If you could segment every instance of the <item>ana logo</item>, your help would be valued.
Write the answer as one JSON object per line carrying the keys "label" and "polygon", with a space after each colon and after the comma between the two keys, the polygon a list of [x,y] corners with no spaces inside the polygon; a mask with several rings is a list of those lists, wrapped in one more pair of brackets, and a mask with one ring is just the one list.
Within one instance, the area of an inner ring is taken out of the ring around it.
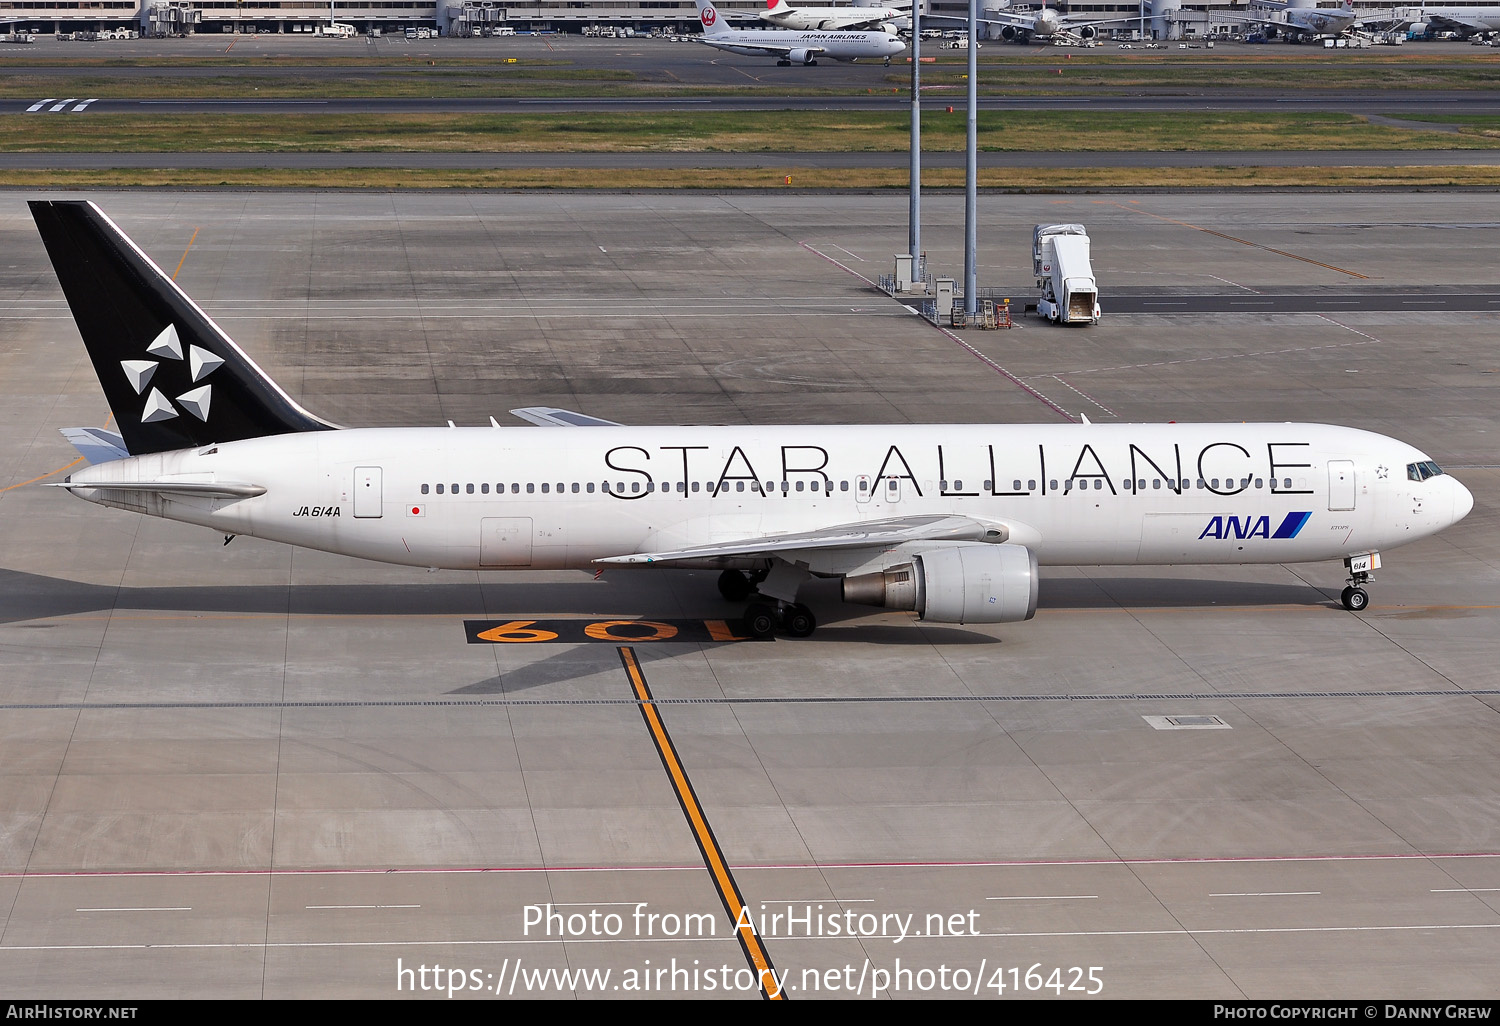
{"label": "ana logo", "polygon": [[716,23],[717,15],[716,9],[711,6],[705,6],[701,13],[700,18],[704,26],[711,26]]}
{"label": "ana logo", "polygon": [[[132,388],[140,396],[150,385],[165,361],[176,361],[180,368],[185,361],[188,383],[195,384],[205,379],[224,363],[223,359],[198,346],[190,345],[185,355],[174,324],[170,324],[159,333],[146,350],[147,355],[159,357],[155,360],[124,360],[121,365]],[[211,404],[211,385],[203,385],[176,395],[176,402],[191,415],[206,423]],[[141,419],[142,423],[155,423],[172,419],[179,415],[178,409],[154,386],[147,395]]]}
{"label": "ana logo", "polygon": [[1290,512],[1272,532],[1268,516],[1248,515],[1244,517],[1216,515],[1212,517],[1199,536],[1199,540],[1210,538],[1221,540],[1243,540],[1248,538],[1291,539],[1297,536],[1310,518],[1311,512]]}

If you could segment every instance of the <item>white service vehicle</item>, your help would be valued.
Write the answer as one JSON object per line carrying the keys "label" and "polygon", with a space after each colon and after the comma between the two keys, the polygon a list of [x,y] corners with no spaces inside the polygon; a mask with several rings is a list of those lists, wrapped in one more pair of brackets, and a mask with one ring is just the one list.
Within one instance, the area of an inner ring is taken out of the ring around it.
{"label": "white service vehicle", "polygon": [[1039,315],[1054,323],[1098,323],[1101,315],[1097,285],[1092,269],[1089,252],[1089,240],[1085,227],[1078,224],[1035,225],[1033,240],[1034,273],[1041,293],[1037,308]]}

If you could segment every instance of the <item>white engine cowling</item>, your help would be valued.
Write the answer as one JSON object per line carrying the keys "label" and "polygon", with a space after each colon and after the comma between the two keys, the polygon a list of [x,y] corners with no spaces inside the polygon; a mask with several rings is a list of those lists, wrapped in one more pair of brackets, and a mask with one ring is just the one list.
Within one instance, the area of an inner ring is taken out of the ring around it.
{"label": "white engine cowling", "polygon": [[950,623],[1005,623],[1032,619],[1037,606],[1038,582],[1036,556],[1024,546],[1009,544],[969,544],[934,549],[915,556],[912,562],[886,571],[843,579],[844,601],[896,609],[915,610],[923,621]]}
{"label": "white engine cowling", "polygon": [[816,58],[816,52],[808,49],[794,49],[788,52],[788,59],[793,63],[809,64]]}

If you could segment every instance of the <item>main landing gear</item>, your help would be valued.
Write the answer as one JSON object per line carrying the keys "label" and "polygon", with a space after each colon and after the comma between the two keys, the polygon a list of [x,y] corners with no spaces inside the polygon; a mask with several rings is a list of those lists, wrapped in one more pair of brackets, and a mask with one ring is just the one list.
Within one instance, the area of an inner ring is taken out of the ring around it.
{"label": "main landing gear", "polygon": [[771,602],[759,600],[749,605],[745,620],[750,633],[759,639],[773,636],[778,630],[792,637],[808,637],[816,630],[816,618],[809,608],[799,603]]}
{"label": "main landing gear", "polygon": [[755,589],[769,576],[765,570],[747,573],[736,570],[725,570],[718,579],[718,588],[725,599],[736,602],[755,596],[747,610],[745,620],[750,633],[759,638],[769,637],[779,632],[795,637],[808,637],[816,630],[816,618],[806,605],[755,594]]}

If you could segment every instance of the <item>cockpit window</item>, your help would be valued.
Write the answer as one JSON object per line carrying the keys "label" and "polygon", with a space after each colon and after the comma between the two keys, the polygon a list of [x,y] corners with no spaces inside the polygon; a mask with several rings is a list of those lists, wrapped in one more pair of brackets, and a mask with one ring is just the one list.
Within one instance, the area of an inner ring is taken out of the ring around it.
{"label": "cockpit window", "polygon": [[1422,481],[1432,477],[1440,476],[1444,473],[1436,463],[1431,461],[1423,461],[1407,465],[1408,478],[1412,481]]}

